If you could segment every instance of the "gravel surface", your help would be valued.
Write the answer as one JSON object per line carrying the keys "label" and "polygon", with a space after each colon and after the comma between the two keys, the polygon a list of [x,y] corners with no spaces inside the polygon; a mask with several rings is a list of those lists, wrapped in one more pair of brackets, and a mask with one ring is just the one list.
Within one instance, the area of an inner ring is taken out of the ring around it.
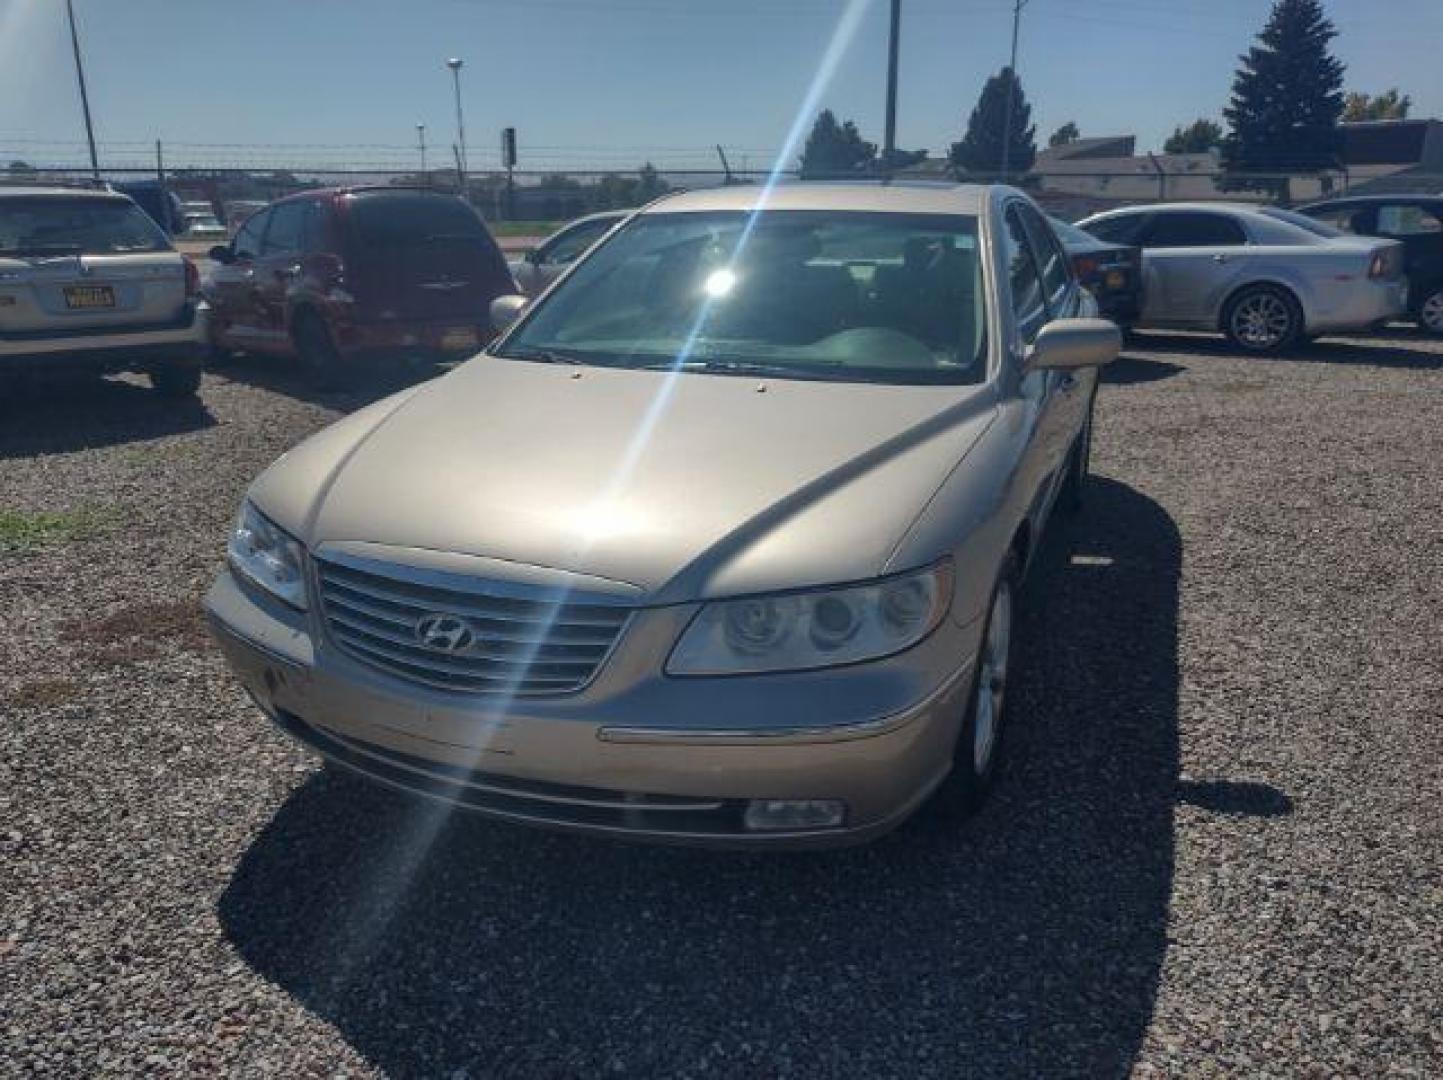
{"label": "gravel surface", "polygon": [[1292,360],[1239,360],[1202,337],[1142,336],[1101,390],[1089,509],[1054,534],[1028,590],[1008,764],[993,802],[967,825],[927,815],[872,848],[824,855],[768,857],[640,848],[531,832],[447,814],[331,774],[266,726],[210,648],[196,611],[245,483],[280,451],[371,395],[312,397],[276,365],[246,364],[206,378],[201,405],[180,409],[120,380],[0,402],[0,511],[50,515],[0,560],[0,1075],[164,1074],[490,1076],[1439,1076],[1443,1066],[1443,699],[1439,567],[1443,560],[1443,344],[1402,333],[1387,339],[1324,342]]}

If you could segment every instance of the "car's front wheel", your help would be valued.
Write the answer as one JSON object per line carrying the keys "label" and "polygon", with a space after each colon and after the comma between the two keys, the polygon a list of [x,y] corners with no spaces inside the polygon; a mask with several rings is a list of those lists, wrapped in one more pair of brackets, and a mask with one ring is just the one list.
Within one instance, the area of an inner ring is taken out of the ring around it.
{"label": "car's front wheel", "polygon": [[1237,347],[1250,353],[1265,354],[1281,352],[1295,344],[1303,335],[1305,327],[1301,307],[1295,297],[1285,289],[1267,284],[1246,287],[1229,301],[1223,314],[1222,327],[1230,342]]}
{"label": "car's front wheel", "polygon": [[1429,293],[1423,297],[1418,306],[1417,315],[1418,324],[1423,330],[1436,335],[1443,335],[1443,284],[1440,284]]}
{"label": "car's front wheel", "polygon": [[952,770],[944,795],[946,802],[963,814],[971,814],[980,808],[990,790],[996,773],[1004,740],[1008,681],[1012,656],[1016,598],[1019,584],[1019,570],[1015,558],[1009,555],[1000,572],[992,594],[976,661],[967,709],[955,748]]}

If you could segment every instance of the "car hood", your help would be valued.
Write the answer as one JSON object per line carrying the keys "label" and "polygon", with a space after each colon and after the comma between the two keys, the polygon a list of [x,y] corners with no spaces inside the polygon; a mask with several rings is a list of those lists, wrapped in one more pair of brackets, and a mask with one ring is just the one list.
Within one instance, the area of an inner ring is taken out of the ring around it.
{"label": "car hood", "polygon": [[258,503],[315,549],[356,543],[480,556],[489,566],[541,567],[632,585],[632,593],[658,603],[862,579],[886,572],[901,539],[953,468],[992,420],[994,395],[990,388],[850,384],[588,368],[495,359],[483,355],[446,376],[347,419],[278,463],[253,489]]}

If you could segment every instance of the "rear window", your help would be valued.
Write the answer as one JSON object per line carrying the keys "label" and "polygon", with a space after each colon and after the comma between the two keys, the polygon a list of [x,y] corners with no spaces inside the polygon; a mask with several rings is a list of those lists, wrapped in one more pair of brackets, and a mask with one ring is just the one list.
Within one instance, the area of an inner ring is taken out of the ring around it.
{"label": "rear window", "polygon": [[13,257],[86,254],[120,254],[166,251],[171,248],[167,237],[149,216],[130,200],[52,196],[28,197],[0,199],[0,255]]}
{"label": "rear window", "polygon": [[383,193],[350,195],[350,216],[356,235],[363,245],[381,247],[404,247],[444,240],[474,240],[490,245],[491,238],[479,215],[457,197],[416,193]]}
{"label": "rear window", "polygon": [[1304,214],[1277,207],[1260,207],[1259,212],[1266,216],[1288,223],[1320,237],[1335,238],[1347,235],[1344,231],[1324,221],[1314,219]]}

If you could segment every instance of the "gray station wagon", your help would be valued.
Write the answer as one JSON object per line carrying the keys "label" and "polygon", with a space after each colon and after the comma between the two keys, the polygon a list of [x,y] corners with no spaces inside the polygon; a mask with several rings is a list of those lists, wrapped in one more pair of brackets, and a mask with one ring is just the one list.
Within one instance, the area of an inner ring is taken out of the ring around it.
{"label": "gray station wagon", "polygon": [[504,296],[491,304],[501,337],[450,375],[371,405],[311,438],[268,469],[247,492],[207,607],[218,640],[249,694],[274,723],[330,760],[386,783],[511,821],[661,841],[732,845],[822,846],[864,841],[895,827],[940,788],[966,808],[978,805],[997,769],[1019,585],[1054,506],[1079,502],[1087,472],[1097,367],[1117,355],[1119,336],[1072,277],[1067,256],[1033,202],[1011,187],[799,184],[690,193],[655,202],[609,235],[536,302]]}

